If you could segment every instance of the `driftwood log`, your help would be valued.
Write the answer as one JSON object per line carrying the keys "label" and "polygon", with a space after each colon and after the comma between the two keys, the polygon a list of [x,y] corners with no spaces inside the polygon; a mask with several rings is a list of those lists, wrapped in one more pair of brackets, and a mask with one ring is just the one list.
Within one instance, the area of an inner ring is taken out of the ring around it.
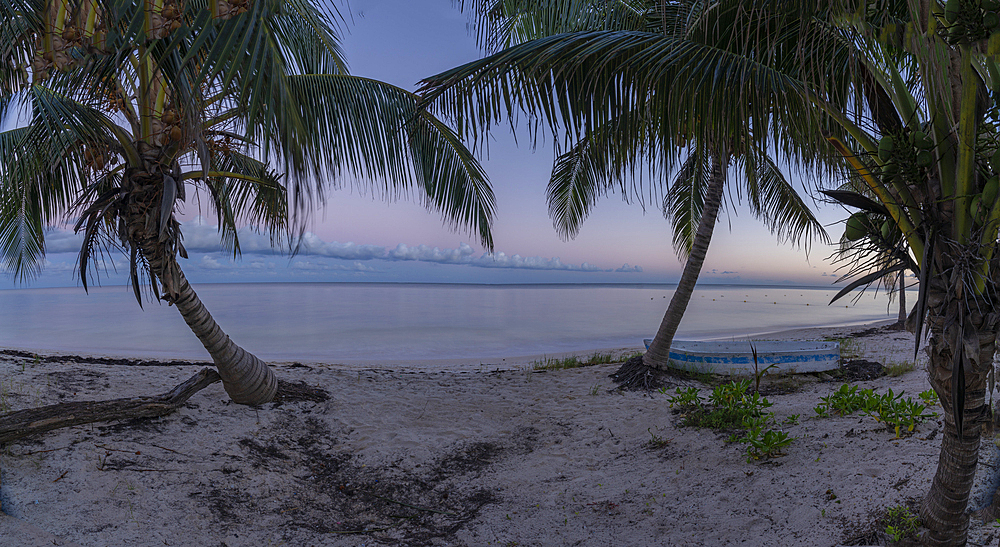
{"label": "driftwood log", "polygon": [[[168,414],[179,408],[194,394],[221,379],[215,369],[205,368],[170,391],[160,395],[97,401],[84,401],[54,404],[41,407],[11,412],[0,416],[0,445],[27,436],[62,428],[90,423],[158,417]],[[310,387],[302,383],[296,384],[280,381],[274,403],[302,400],[320,402],[328,399],[328,394],[322,389]]]}
{"label": "driftwood log", "polygon": [[204,368],[192,377],[168,392],[161,395],[118,399],[103,401],[84,401],[54,404],[41,407],[11,412],[0,416],[0,443],[4,443],[27,436],[66,427],[97,422],[162,416],[175,410],[184,404],[193,394],[222,379],[214,369]]}

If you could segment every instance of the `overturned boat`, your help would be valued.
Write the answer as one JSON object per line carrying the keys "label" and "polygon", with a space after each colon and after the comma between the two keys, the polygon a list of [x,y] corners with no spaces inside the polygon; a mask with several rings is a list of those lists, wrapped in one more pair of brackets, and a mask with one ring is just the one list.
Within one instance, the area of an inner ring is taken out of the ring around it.
{"label": "overturned boat", "polygon": [[[691,372],[743,376],[752,376],[767,369],[768,374],[806,373],[830,371],[838,368],[840,361],[840,344],[835,341],[751,341],[686,341],[676,340],[672,343],[669,355],[669,365],[674,368]],[[647,350],[653,339],[645,339]],[[756,351],[756,369],[755,364],[754,347]]]}

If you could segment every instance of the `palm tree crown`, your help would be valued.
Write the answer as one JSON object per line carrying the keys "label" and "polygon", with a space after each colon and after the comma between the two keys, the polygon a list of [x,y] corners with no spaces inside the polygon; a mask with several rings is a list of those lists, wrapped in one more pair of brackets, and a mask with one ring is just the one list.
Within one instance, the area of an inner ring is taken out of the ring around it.
{"label": "palm tree crown", "polygon": [[78,270],[85,289],[94,254],[117,248],[129,257],[132,284],[141,303],[141,287],[178,308],[214,357],[229,393],[239,402],[261,403],[273,396],[275,382],[263,364],[229,373],[225,363],[249,358],[215,324],[185,280],[176,256],[186,257],[176,210],[181,204],[206,204],[218,221],[222,243],[238,254],[237,228],[246,224],[269,233],[274,244],[292,244],[305,229],[308,212],[324,202],[326,189],[345,179],[381,187],[388,198],[413,189],[452,226],[470,229],[488,249],[492,247],[493,193],[479,164],[449,127],[417,105],[416,95],[392,85],[348,74],[339,46],[337,13],[308,0],[83,0],[0,0],[0,112],[9,117],[25,106],[29,119],[0,135],[0,257],[8,270],[25,280],[38,272],[44,253],[44,227],[72,216],[84,238]]}

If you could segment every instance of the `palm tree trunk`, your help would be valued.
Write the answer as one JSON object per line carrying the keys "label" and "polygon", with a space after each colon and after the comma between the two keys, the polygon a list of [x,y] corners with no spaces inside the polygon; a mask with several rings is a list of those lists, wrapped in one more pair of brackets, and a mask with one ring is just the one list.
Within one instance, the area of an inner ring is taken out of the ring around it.
{"label": "palm tree trunk", "polygon": [[[967,305],[938,291],[928,296],[928,302],[940,303],[929,310],[928,321],[931,335],[929,341],[929,380],[940,399],[944,412],[944,421],[942,443],[938,466],[930,490],[921,507],[921,518],[929,530],[924,544],[936,546],[957,546],[966,544],[969,519],[967,509],[970,492],[975,474],[983,422],[988,410],[985,400],[987,379],[996,347],[996,318],[973,311],[965,311],[966,333],[963,340],[957,336],[958,330],[953,317],[946,318],[949,309],[955,310],[954,304]],[[963,346],[978,349],[978,355],[973,356],[970,365],[963,367],[965,392],[962,411],[963,419],[962,430],[960,436],[954,410],[953,374],[958,372],[955,366],[954,351],[963,351]],[[969,306],[973,309],[985,302],[975,302]]]}
{"label": "palm tree trunk", "polygon": [[[161,284],[161,299],[176,306],[183,318],[211,355],[227,392],[235,403],[250,405],[259,405],[272,401],[277,391],[277,379],[265,363],[233,342],[220,328],[185,278],[176,257],[179,226],[172,215],[161,221],[170,223],[162,238],[158,223],[149,219],[159,219],[164,179],[162,172],[154,173],[133,173],[131,177],[134,185],[126,223],[130,243],[136,246],[148,263],[149,270]],[[155,159],[159,151],[153,148],[151,154]]]}
{"label": "palm tree trunk", "polygon": [[643,358],[643,365],[662,370],[669,365],[669,353],[673,338],[685,312],[701,271],[713,233],[722,199],[724,187],[727,180],[728,162],[728,152],[715,153],[712,175],[704,206],[692,247],[676,289],[671,299],[664,317],[654,338]]}
{"label": "palm tree trunk", "polygon": [[271,401],[276,394],[278,385],[276,377],[264,362],[232,341],[228,335],[221,329],[185,278],[180,272],[177,294],[173,302],[188,325],[211,355],[221,377],[224,388],[234,402],[249,405],[260,405]]}
{"label": "palm tree trunk", "polygon": [[907,312],[905,296],[905,270],[899,272],[899,302],[898,323],[902,325],[905,323],[907,316]]}

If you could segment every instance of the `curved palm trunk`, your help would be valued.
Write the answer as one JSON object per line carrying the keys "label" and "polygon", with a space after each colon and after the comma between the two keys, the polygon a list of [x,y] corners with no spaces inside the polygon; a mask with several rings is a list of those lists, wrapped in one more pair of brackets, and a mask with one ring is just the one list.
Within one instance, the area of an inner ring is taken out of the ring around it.
{"label": "curved palm trunk", "polygon": [[266,363],[233,342],[227,334],[221,329],[185,278],[181,272],[174,303],[188,325],[211,355],[221,377],[224,388],[234,402],[242,404],[255,405],[263,404],[272,400],[277,392],[277,379]]}
{"label": "curved palm trunk", "polygon": [[270,402],[277,392],[277,379],[265,363],[233,342],[220,328],[185,278],[176,258],[177,250],[176,243],[179,226],[172,216],[165,217],[170,226],[162,231],[154,220],[160,217],[164,177],[162,173],[133,173],[131,178],[134,185],[126,223],[130,242],[137,247],[148,262],[150,272],[159,280],[162,290],[161,299],[175,305],[186,322],[211,355],[221,377],[225,389],[233,401],[240,404],[257,405]]}
{"label": "curved palm trunk", "polygon": [[716,156],[711,179],[704,206],[690,253],[680,279],[656,334],[647,351],[643,356],[643,362],[645,366],[662,370],[668,366],[670,348],[675,334],[685,312],[701,271],[713,233],[722,199],[723,190],[727,179],[728,163],[728,154],[722,153]]}
{"label": "curved palm trunk", "polygon": [[[974,311],[966,311],[964,319],[966,323],[964,336],[960,336],[961,330],[954,320],[954,304],[966,305],[939,290],[932,291],[927,298],[931,305],[928,316],[928,324],[930,332],[928,373],[930,382],[940,399],[944,412],[943,436],[938,466],[929,492],[923,503],[920,513],[924,523],[929,529],[924,544],[936,546],[957,546],[966,544],[969,521],[967,506],[975,474],[983,422],[988,410],[985,400],[987,379],[996,347],[997,319],[993,313],[981,314],[974,310],[982,301],[969,304]],[[964,347],[977,352],[961,370],[965,388],[962,433],[960,437],[954,409],[953,375],[959,371],[955,364],[955,351],[962,351]]]}

